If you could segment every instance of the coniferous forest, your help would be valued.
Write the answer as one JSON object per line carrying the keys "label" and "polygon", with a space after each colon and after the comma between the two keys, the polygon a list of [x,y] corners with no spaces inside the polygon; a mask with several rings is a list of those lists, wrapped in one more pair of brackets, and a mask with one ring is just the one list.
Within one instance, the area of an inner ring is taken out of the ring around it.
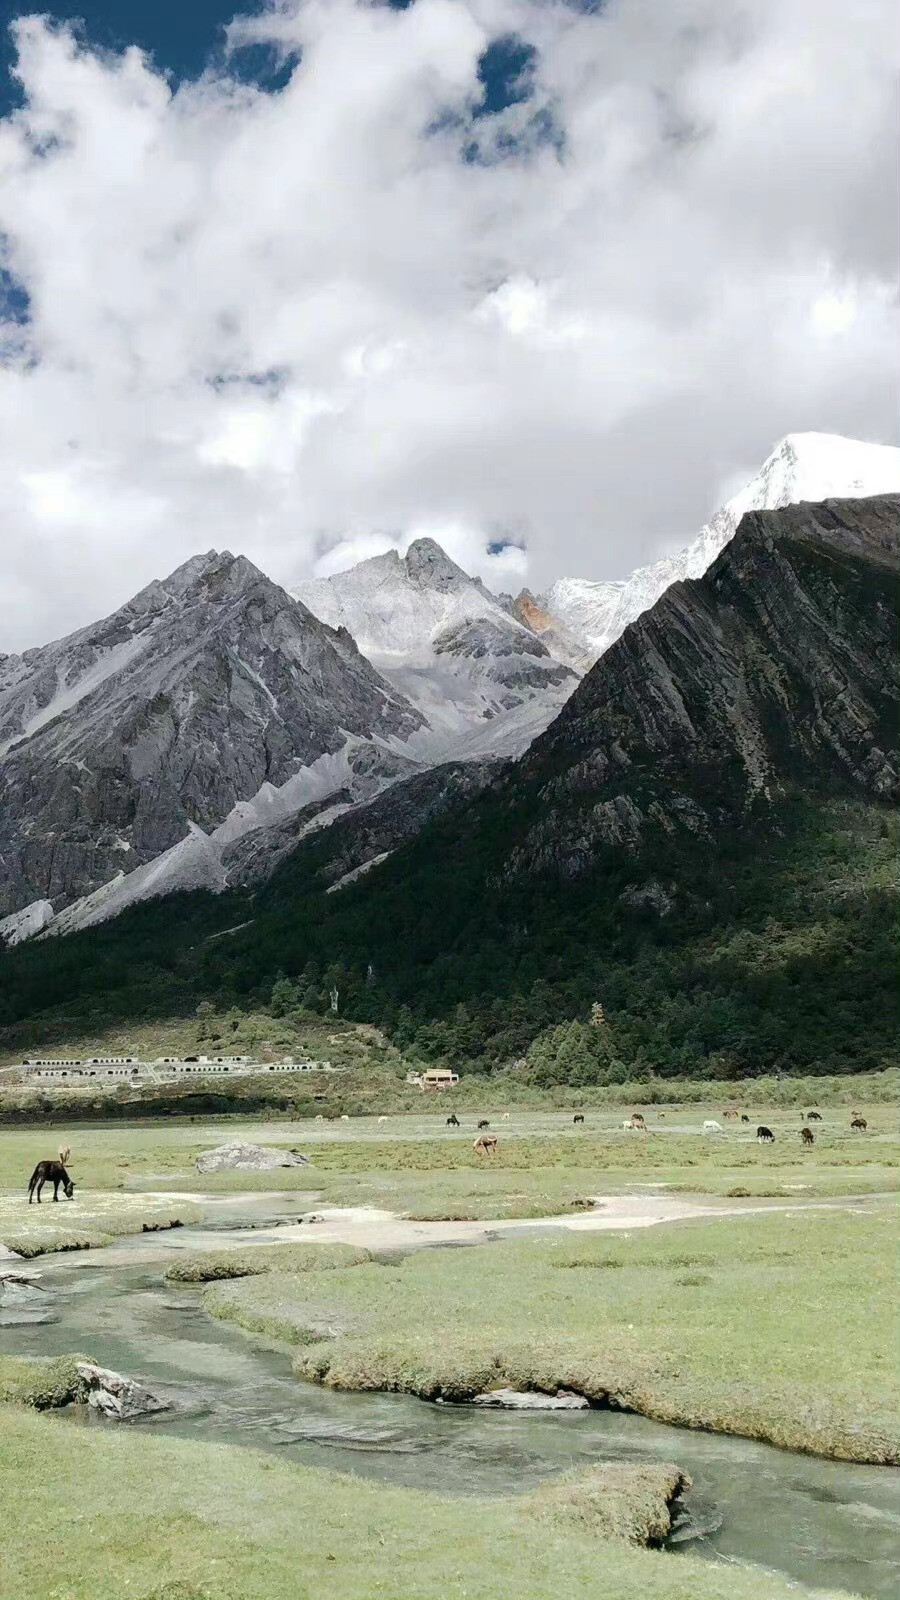
{"label": "coniferous forest", "polygon": [[[376,871],[334,896],[316,886],[317,856],[328,849],[326,838],[289,861],[258,891],[187,895],[146,903],[93,930],[10,949],[0,959],[0,1025],[9,1039],[22,1019],[83,1023],[192,1014],[200,1003],[329,1014],[335,988],[340,1017],[377,1024],[406,1053],[486,1074],[516,1063],[525,1080],[541,1086],[609,1084],[646,1076],[732,1078],[771,1072],[852,1073],[893,1063],[897,1033],[897,865],[900,824],[890,809],[853,802],[795,802],[716,843],[657,840],[639,859],[612,850],[575,884],[546,876],[509,884],[492,877],[492,862],[503,846],[503,802],[488,794],[466,812],[466,850],[459,849],[459,818],[443,817]],[[635,894],[635,878],[655,885],[662,896]]]}

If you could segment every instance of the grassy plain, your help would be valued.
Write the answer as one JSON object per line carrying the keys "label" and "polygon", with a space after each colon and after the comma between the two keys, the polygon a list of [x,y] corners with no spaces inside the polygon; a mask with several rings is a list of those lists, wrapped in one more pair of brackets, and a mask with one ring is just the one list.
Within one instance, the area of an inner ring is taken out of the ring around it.
{"label": "grassy plain", "polygon": [[[502,1384],[551,1390],[564,1385],[669,1422],[733,1433],[849,1460],[896,1462],[897,1379],[892,1280],[897,1215],[891,1202],[874,1198],[835,1209],[781,1211],[599,1234],[545,1236],[378,1262],[364,1250],[331,1244],[263,1244],[180,1258],[169,1272],[212,1313],[270,1342],[292,1346],[298,1376],[345,1389],[394,1389],[449,1400]],[[83,1429],[61,1415],[38,1417],[28,1408],[57,1406],[72,1393],[72,1357],[50,1362],[0,1362],[0,1403],[0,1468],[7,1534],[0,1600],[89,1600],[126,1593],[147,1600],[447,1600],[454,1597],[589,1600],[786,1600],[793,1587],[774,1575],[634,1547],[664,1528],[672,1472],[654,1468],[557,1479],[521,1500],[439,1498],[316,1471],[237,1447],[182,1441],[149,1431]],[[289,1190],[336,1204],[367,1204],[416,1216],[515,1217],[566,1212],[593,1195],[673,1188],[724,1197],[735,1190],[799,1201],[896,1189],[900,1146],[891,1107],[860,1101],[870,1132],[850,1134],[848,1107],[825,1105],[812,1151],[800,1147],[801,1108],[748,1108],[753,1122],[704,1137],[703,1117],[721,1117],[721,1103],[668,1106],[645,1139],[621,1129],[628,1104],[590,1111],[584,1129],[563,1113],[520,1107],[506,1123],[491,1103],[461,1115],[462,1130],[446,1129],[447,1108],[341,1123],[233,1119],[0,1131],[1,1236],[19,1248],[53,1248],[52,1225],[73,1227],[67,1202],[28,1209],[23,1187],[34,1161],[71,1141],[79,1228],[95,1229],[98,1243],[173,1213],[190,1221],[193,1203],[161,1194]],[[196,1154],[233,1137],[305,1151],[310,1168],[199,1176]],[[499,1156],[490,1165],[471,1148],[482,1109],[500,1136]],[[756,1145],[757,1118],[775,1129],[774,1146]]]}
{"label": "grassy plain", "polygon": [[792,1600],[797,1586],[771,1573],[635,1547],[630,1541],[661,1525],[673,1472],[665,1468],[618,1470],[611,1486],[602,1472],[546,1486],[532,1495],[499,1499],[457,1498],[388,1487],[280,1461],[251,1449],[181,1440],[145,1431],[84,1429],[60,1416],[45,1417],[8,1405],[1,1414],[0,1491],[5,1515],[0,1600],[95,1600],[129,1595],[142,1600],[402,1600],[652,1600]]}
{"label": "grassy plain", "polygon": [[[97,1209],[94,1226],[113,1233],[125,1206],[102,1197],[109,1190],[144,1196],[149,1207],[160,1189],[186,1194],[284,1190],[298,1194],[298,1207],[318,1201],[334,1205],[373,1206],[421,1220],[507,1219],[578,1212],[590,1196],[654,1189],[727,1197],[800,1199],[895,1191],[900,1185],[900,1133],[893,1105],[858,1103],[870,1126],[865,1136],[851,1132],[849,1108],[824,1106],[812,1149],[800,1146],[801,1107],[786,1110],[749,1108],[750,1124],[724,1122],[721,1136],[700,1133],[706,1115],[722,1118],[720,1105],[669,1106],[662,1115],[647,1106],[648,1136],[623,1131],[625,1107],[588,1111],[585,1125],[574,1125],[570,1114],[527,1109],[513,1111],[507,1123],[487,1104],[484,1109],[501,1141],[495,1159],[474,1152],[477,1112],[462,1113],[460,1130],[446,1128],[446,1111],[335,1122],[228,1119],[130,1124],[63,1124],[55,1130],[10,1128],[0,1131],[0,1196],[0,1231],[23,1218],[29,1227],[74,1227],[76,1215],[60,1202],[49,1217],[23,1204],[26,1180],[38,1158],[52,1155],[60,1142],[71,1143],[79,1226],[87,1226],[86,1207]],[[197,1174],[195,1163],[200,1152],[234,1138],[304,1152],[312,1165],[273,1172]],[[761,1119],[775,1131],[775,1144],[760,1147],[754,1133]],[[179,1216],[188,1221],[187,1201],[181,1200]]]}
{"label": "grassy plain", "polygon": [[449,1252],[420,1251],[393,1265],[365,1264],[312,1279],[281,1271],[237,1282],[212,1284],[202,1293],[209,1311],[265,1336],[301,1347],[294,1362],[299,1375],[339,1388],[403,1390],[428,1398],[460,1399],[502,1385],[553,1392],[561,1385],[663,1421],[736,1434],[840,1459],[885,1463],[900,1460],[897,1435],[900,1396],[895,1356],[897,1328],[894,1271],[897,1219],[895,1206],[875,1201],[859,1208],[763,1213],[628,1232],[498,1243]]}

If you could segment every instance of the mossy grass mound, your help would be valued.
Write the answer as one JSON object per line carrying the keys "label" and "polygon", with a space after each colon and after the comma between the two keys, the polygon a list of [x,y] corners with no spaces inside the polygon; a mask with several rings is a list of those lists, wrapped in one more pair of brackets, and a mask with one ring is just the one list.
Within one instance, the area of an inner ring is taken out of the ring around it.
{"label": "mossy grass mound", "polygon": [[21,1196],[0,1196],[0,1241],[22,1257],[31,1258],[47,1253],[102,1248],[120,1237],[151,1231],[161,1231],[200,1220],[201,1209],[191,1201],[142,1198],[121,1194],[78,1192],[74,1201],[44,1202],[39,1207]]}
{"label": "mossy grass mound", "polygon": [[333,1270],[357,1265],[372,1260],[370,1251],[343,1244],[302,1244],[264,1245],[200,1254],[177,1260],[168,1269],[166,1275],[170,1281],[194,1284],[256,1276],[278,1271],[296,1274]]}
{"label": "mossy grass mound", "polygon": [[72,1354],[46,1358],[37,1358],[0,1355],[0,1404],[25,1405],[40,1410],[57,1408],[86,1397],[86,1386],[78,1371],[78,1363],[84,1360],[83,1356]]}

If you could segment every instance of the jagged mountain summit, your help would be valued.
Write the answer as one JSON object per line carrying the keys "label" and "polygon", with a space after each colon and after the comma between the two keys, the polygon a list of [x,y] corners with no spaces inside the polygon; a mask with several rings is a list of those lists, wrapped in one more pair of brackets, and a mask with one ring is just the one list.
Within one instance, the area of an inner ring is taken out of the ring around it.
{"label": "jagged mountain summit", "polygon": [[304,581],[291,591],[323,621],[346,630],[380,673],[421,712],[435,736],[429,741],[429,752],[442,758],[488,754],[518,754],[551,719],[577,682],[577,674],[519,615],[515,615],[479,581],[468,576],[431,538],[414,540],[403,558],[394,550],[362,562],[334,577]]}
{"label": "jagged mountain summit", "polygon": [[624,581],[600,582],[579,578],[560,578],[535,602],[547,620],[536,629],[552,650],[553,630],[564,629],[581,644],[583,661],[587,666],[600,657],[634,619],[650,608],[674,582],[701,577],[732,538],[745,512],[842,497],[860,497],[900,492],[900,449],[821,433],[798,433],[786,436],[771,453],[756,476],[715,514],[690,545],[678,553],[637,569]]}
{"label": "jagged mountain summit", "polygon": [[[422,715],[377,674],[347,633],[328,627],[244,558],[214,551],[190,560],[163,582],[153,582],[113,615],[48,646],[0,660],[0,909],[12,914],[30,908],[22,928],[47,920],[46,902],[55,909],[137,870],[156,874],[157,888],[217,883],[216,835],[228,839],[286,813],[357,776],[377,788],[419,765],[403,755],[404,744],[424,727]],[[18,920],[6,934],[21,936]]]}

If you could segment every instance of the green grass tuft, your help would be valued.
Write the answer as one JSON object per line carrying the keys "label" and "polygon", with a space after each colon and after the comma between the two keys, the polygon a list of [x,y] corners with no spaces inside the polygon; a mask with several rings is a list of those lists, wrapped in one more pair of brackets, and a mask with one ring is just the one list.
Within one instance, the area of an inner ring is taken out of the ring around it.
{"label": "green grass tuft", "polygon": [[85,1357],[73,1354],[49,1358],[35,1358],[0,1355],[0,1404],[26,1405],[38,1410],[58,1408],[85,1397],[86,1387],[77,1370],[78,1363]]}

